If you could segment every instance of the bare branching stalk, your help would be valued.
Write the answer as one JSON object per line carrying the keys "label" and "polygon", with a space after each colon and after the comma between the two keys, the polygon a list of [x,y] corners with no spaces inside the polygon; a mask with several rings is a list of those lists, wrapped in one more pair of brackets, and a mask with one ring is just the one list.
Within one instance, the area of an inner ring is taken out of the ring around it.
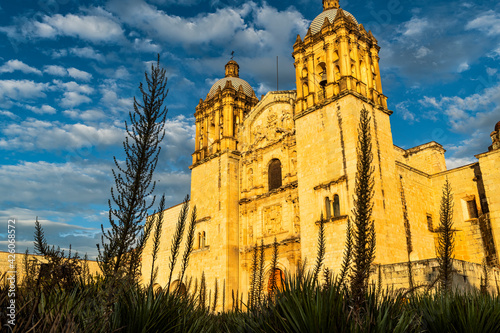
{"label": "bare branching stalk", "polygon": [[154,220],[155,224],[155,232],[153,238],[152,262],[151,271],[150,285],[153,286],[157,277],[158,270],[157,266],[155,269],[155,263],[158,256],[161,240],[162,228],[164,220],[163,212],[165,209],[165,195],[163,194],[159,204],[158,209],[156,213],[152,219]]}
{"label": "bare branching stalk", "polygon": [[321,216],[319,224],[318,237],[317,253],[316,262],[313,272],[313,282],[316,283],[318,279],[318,277],[322,267],[326,252],[325,235],[325,229],[324,224],[323,213],[321,213]]}
{"label": "bare branching stalk", "polygon": [[[172,240],[171,253],[169,263],[169,269],[170,269],[168,281],[167,287],[168,285],[170,289],[170,286],[172,281],[172,277],[180,250],[181,245],[183,236],[188,214],[189,206],[189,196],[186,196],[183,203],[178,219],[175,232]],[[181,282],[179,280],[179,285]]]}
{"label": "bare branching stalk", "polygon": [[218,298],[218,281],[216,277],[215,281],[214,294],[214,299],[212,309],[213,312],[215,312],[217,306]]}
{"label": "bare branching stalk", "polygon": [[373,159],[371,139],[370,118],[368,112],[364,106],[360,114],[360,122],[358,130],[357,161],[357,170],[355,182],[355,188],[354,207],[352,211],[354,218],[354,230],[353,265],[351,273],[351,290],[355,304],[360,305],[364,302],[365,294],[367,290],[370,272],[370,268],[375,258],[375,228],[372,216],[374,189],[374,168],[372,165]]}
{"label": "bare branching stalk", "polygon": [[351,264],[352,256],[353,243],[352,232],[352,225],[349,217],[348,216],[346,227],[346,239],[341,268],[339,276],[339,280],[340,284],[344,284],[346,278],[349,274]]}
{"label": "bare branching stalk", "polygon": [[441,291],[446,292],[451,291],[452,284],[453,264],[454,241],[453,218],[453,198],[452,189],[448,179],[446,179],[442,192],[440,211],[440,225],[438,231],[438,243],[437,254],[439,265],[439,279]]}
{"label": "bare branching stalk", "polygon": [[258,278],[258,282],[257,291],[258,289],[257,298],[257,303],[260,307],[263,297],[263,293],[264,277],[264,241],[262,238],[259,254],[259,259]]}
{"label": "bare branching stalk", "polygon": [[207,305],[206,302],[206,283],[205,276],[204,272],[202,272],[201,281],[200,280],[199,299],[199,307],[203,310],[205,310]]}
{"label": "bare branching stalk", "polygon": [[271,267],[271,273],[269,282],[270,288],[270,293],[269,298],[272,299],[276,291],[277,287],[277,283],[276,279],[277,269],[279,250],[279,245],[277,241],[277,240],[276,236],[274,239],[273,246],[273,253]]}
{"label": "bare branching stalk", "polygon": [[256,295],[258,291],[257,284],[258,286],[258,246],[256,242],[252,255],[251,276],[250,290],[249,295],[248,301],[249,303],[249,307],[252,308]]}
{"label": "bare branching stalk", "polygon": [[196,206],[194,206],[191,214],[191,218],[188,230],[185,248],[182,261],[180,276],[179,281],[182,282],[189,263],[189,259],[192,252],[194,248],[194,244],[195,232],[197,216],[197,211]]}
{"label": "bare branching stalk", "polygon": [[[146,73],[145,77],[147,88],[140,84],[139,89],[142,95],[142,103],[134,99],[134,111],[129,113],[130,123],[125,122],[127,135],[123,144],[125,155],[125,161],[121,163],[114,157],[115,167],[113,174],[116,187],[111,189],[111,198],[108,202],[109,208],[109,221],[112,228],[106,229],[101,225],[102,234],[101,245],[97,244],[99,254],[98,261],[105,277],[114,279],[124,277],[136,280],[139,273],[142,251],[147,240],[147,232],[152,230],[145,225],[144,229],[141,224],[148,214],[148,210],[154,205],[155,199],[153,193],[155,186],[153,179],[153,174],[157,165],[160,151],[160,144],[165,134],[164,129],[167,110],[162,106],[168,92],[166,88],[167,80],[165,69],[159,66],[159,55],[156,64],[152,64],[150,74]],[[147,200],[151,195],[153,200]]]}

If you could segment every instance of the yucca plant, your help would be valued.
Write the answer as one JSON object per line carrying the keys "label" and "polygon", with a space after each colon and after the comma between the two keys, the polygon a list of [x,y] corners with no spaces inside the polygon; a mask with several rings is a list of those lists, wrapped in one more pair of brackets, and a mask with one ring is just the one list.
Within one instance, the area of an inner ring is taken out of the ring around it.
{"label": "yucca plant", "polygon": [[464,293],[457,291],[444,293],[417,295],[410,299],[410,303],[414,310],[419,314],[421,322],[421,328],[426,332],[482,332],[500,332],[500,299],[498,295],[494,296],[487,294],[485,295],[478,292]]}

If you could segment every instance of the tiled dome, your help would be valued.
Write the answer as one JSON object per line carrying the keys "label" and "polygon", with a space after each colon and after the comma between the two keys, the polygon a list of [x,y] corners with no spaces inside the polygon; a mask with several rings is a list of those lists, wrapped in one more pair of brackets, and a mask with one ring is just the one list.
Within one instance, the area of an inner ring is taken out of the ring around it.
{"label": "tiled dome", "polygon": [[220,86],[221,90],[222,89],[224,88],[227,82],[227,81],[231,81],[232,86],[233,86],[237,91],[241,85],[246,96],[252,97],[254,95],[254,91],[252,88],[246,81],[236,77],[225,77],[225,78],[218,80],[212,87],[209,92],[207,97],[210,98],[214,96]]}
{"label": "tiled dome", "polygon": [[[326,16],[332,24],[338,12],[338,9],[336,9],[332,8],[324,11],[315,18],[312,22],[310,28],[313,35],[319,32],[320,31],[325,19]],[[358,24],[358,23],[354,16],[348,12],[344,10],[343,9],[344,14],[349,17],[353,19],[356,24]]]}

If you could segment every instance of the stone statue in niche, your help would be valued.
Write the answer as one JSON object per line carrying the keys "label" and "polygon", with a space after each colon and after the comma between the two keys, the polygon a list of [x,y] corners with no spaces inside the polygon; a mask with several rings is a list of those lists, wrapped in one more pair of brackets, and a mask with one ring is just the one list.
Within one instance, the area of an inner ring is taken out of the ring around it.
{"label": "stone statue in niche", "polygon": [[281,127],[280,129],[284,132],[292,132],[293,130],[294,125],[292,116],[290,112],[285,111],[282,116],[280,122],[281,120]]}
{"label": "stone statue in niche", "polygon": [[278,117],[270,108],[269,113],[267,118],[266,137],[269,140],[275,140],[277,137],[277,132],[278,126],[277,128],[278,122]]}
{"label": "stone statue in niche", "polygon": [[278,233],[283,231],[282,222],[282,209],[281,205],[275,205],[273,206],[265,207],[263,210],[263,227],[264,235],[270,235]]}

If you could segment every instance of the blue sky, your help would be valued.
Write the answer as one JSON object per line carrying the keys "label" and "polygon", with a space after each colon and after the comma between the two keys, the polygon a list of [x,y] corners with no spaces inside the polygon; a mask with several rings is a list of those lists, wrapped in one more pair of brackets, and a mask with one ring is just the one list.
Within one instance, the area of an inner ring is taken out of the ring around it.
{"label": "blue sky", "polygon": [[[84,2],[71,0],[0,0],[0,219],[0,249],[6,250],[7,218],[17,217],[17,248],[20,253],[28,246],[33,251],[33,224],[38,215],[50,243],[66,248],[71,244],[73,248],[93,256],[100,238],[100,224],[107,226],[107,202],[112,184],[112,156],[123,159],[124,122],[132,105],[132,96],[138,96],[138,84],[158,52],[169,77],[167,133],[155,176],[158,182],[156,194],[166,192],[169,205],[178,204],[189,191],[190,181],[189,166],[194,145],[194,110],[200,98],[205,98],[212,84],[224,75],[224,66],[233,50],[240,65],[240,77],[248,81],[259,96],[275,88],[275,58],[280,58],[280,89],[295,89],[292,47],[298,33],[304,37],[310,23],[322,10],[321,0],[276,1],[178,0],[97,0]],[[448,168],[475,162],[474,155],[485,151],[491,143],[489,134],[500,117],[500,4],[497,0],[474,1],[384,1],[340,0],[341,7],[354,15],[379,40],[383,89],[393,114],[391,118],[394,142],[405,149],[434,140],[445,146]]]}

